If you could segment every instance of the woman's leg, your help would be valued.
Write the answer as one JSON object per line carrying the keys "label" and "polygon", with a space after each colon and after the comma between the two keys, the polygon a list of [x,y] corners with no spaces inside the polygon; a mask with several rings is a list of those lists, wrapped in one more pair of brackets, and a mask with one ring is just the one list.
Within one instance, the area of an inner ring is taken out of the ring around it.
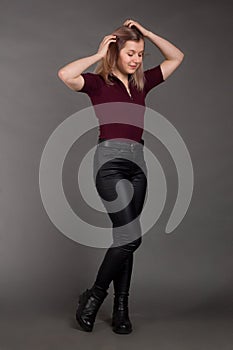
{"label": "woman's leg", "polygon": [[[120,198],[123,210],[115,213],[108,213],[113,223],[113,245],[109,248],[99,269],[95,284],[107,290],[110,284],[113,279],[114,288],[117,293],[123,293],[127,294],[129,291],[131,277],[133,264],[133,252],[138,248],[142,241],[141,234],[141,226],[139,220],[139,215],[143,206],[147,184],[146,176],[138,166],[132,167],[132,162],[123,159],[121,164],[120,160],[112,163],[106,163],[96,177],[96,185],[99,195],[106,201],[113,201],[117,194]],[[130,197],[130,193],[126,184],[121,182],[118,189],[118,193],[116,193],[116,185],[118,181],[127,178],[133,186],[134,191],[132,200],[127,207]]]}
{"label": "woman's leg", "polygon": [[[117,275],[113,280],[114,291],[115,295],[120,294],[129,295],[130,284],[131,280],[133,265],[133,254],[130,255],[123,264],[122,268]],[[147,186],[147,183],[144,175],[140,169],[134,173],[134,176],[130,179],[134,189],[133,205],[135,206],[136,215],[140,215],[143,208]]]}
{"label": "woman's leg", "polygon": [[118,273],[113,280],[114,294],[117,295],[121,294],[128,295],[129,295],[129,292],[131,280],[133,265],[133,260],[134,256],[133,253],[129,255],[129,256],[124,262],[122,268]]}

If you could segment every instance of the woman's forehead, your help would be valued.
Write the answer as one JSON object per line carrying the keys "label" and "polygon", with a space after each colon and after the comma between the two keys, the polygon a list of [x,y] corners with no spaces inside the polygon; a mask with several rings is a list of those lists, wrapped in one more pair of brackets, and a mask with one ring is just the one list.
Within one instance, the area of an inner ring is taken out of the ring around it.
{"label": "woman's forehead", "polygon": [[139,51],[143,51],[144,49],[144,41],[141,39],[139,42],[131,40],[126,41],[125,46],[124,44],[124,49],[129,50]]}

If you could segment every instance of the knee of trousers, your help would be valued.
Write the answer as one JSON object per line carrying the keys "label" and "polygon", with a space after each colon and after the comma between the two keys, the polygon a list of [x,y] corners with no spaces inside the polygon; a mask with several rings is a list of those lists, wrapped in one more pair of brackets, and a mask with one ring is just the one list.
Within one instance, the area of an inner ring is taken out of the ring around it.
{"label": "knee of trousers", "polygon": [[120,249],[121,249],[130,253],[132,253],[141,245],[142,241],[142,237],[139,237],[139,238],[125,245],[121,246],[120,245]]}

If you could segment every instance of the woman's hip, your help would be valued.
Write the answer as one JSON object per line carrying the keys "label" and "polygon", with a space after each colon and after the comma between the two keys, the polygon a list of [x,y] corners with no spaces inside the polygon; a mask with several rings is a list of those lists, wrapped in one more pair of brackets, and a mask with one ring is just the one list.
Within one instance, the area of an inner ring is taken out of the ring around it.
{"label": "woman's hip", "polygon": [[144,152],[143,143],[120,141],[114,139],[112,140],[105,140],[98,143],[95,153],[94,158],[94,175],[96,175],[98,171],[103,172],[105,177],[107,170],[109,173],[109,175],[116,175],[120,176],[120,174],[130,177],[141,172],[147,174],[147,169],[146,164],[144,158]]}

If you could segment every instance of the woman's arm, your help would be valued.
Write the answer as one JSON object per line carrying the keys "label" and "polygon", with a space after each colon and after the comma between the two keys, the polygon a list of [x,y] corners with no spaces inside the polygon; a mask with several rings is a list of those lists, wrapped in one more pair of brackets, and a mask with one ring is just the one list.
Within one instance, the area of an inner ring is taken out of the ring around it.
{"label": "woman's arm", "polygon": [[129,26],[129,27],[134,26],[138,28],[140,30],[144,37],[148,38],[151,42],[157,46],[166,59],[160,64],[163,75],[164,80],[166,80],[178,67],[181,63],[184,57],[184,53],[171,43],[165,39],[144,28],[144,27],[137,22],[129,19],[124,22],[124,25]]}
{"label": "woman's arm", "polygon": [[102,41],[96,54],[83,58],[74,61],[59,69],[58,73],[58,77],[71,89],[77,91],[81,90],[84,84],[84,79],[81,74],[89,67],[94,64],[102,58],[104,57],[107,52],[109,44],[116,41],[116,36],[111,35],[107,35]]}
{"label": "woman's arm", "polygon": [[100,58],[98,54],[94,54],[94,55],[79,59],[68,64],[62,68],[58,70],[58,77],[71,89],[77,91],[81,90],[84,84],[84,79],[81,74],[86,69],[90,66],[97,62]]}
{"label": "woman's arm", "polygon": [[181,51],[171,43],[165,39],[149,31],[146,37],[153,43],[157,46],[166,59],[160,64],[164,80],[166,80],[178,67],[181,63],[184,57],[184,53]]}

